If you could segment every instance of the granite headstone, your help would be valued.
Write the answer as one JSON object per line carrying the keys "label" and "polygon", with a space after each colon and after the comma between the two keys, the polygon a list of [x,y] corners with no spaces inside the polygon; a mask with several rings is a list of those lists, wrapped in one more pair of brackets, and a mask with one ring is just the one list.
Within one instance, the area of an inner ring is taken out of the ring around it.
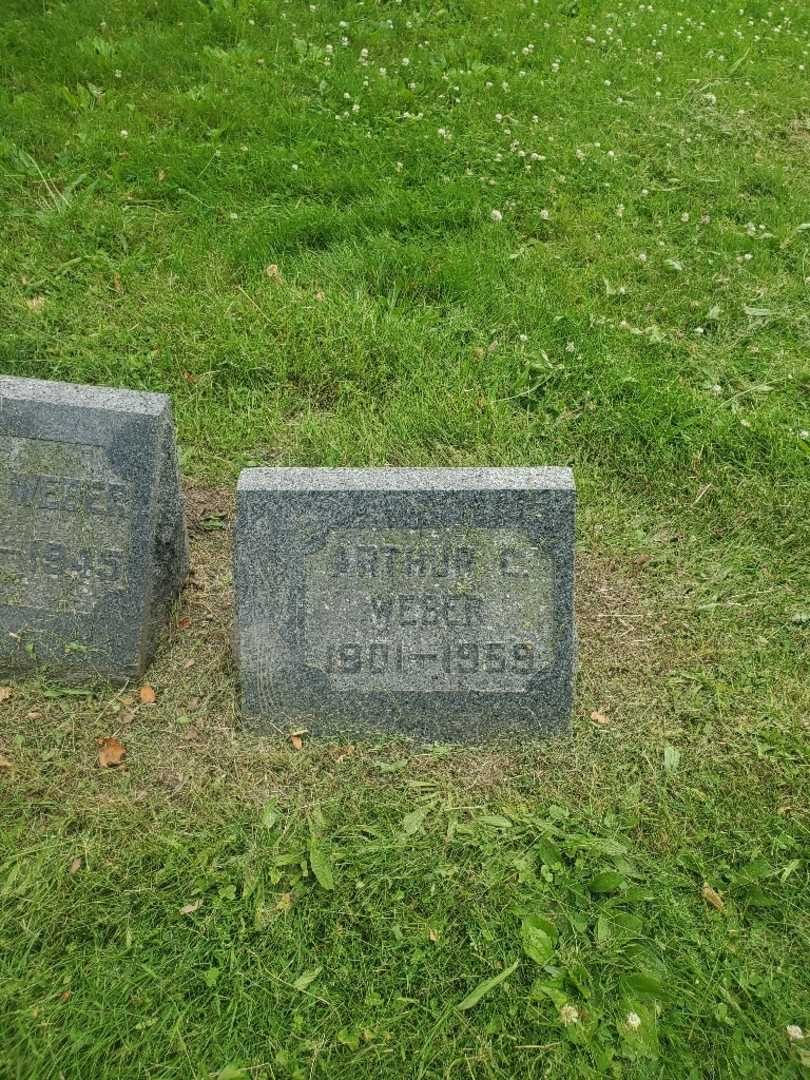
{"label": "granite headstone", "polygon": [[563,732],[569,729],[575,646],[573,619],[574,483],[570,469],[558,468],[404,469],[331,469],[281,468],[243,470],[238,483],[235,570],[237,602],[236,645],[240,668],[243,712],[250,726],[264,732],[303,726],[314,732],[391,731],[431,738],[472,741],[507,732]]}
{"label": "granite headstone", "polygon": [[0,671],[4,677],[36,668],[63,682],[91,682],[98,678],[118,683],[141,675],[152,658],[157,638],[187,572],[187,547],[170,403],[166,395],[0,376]]}

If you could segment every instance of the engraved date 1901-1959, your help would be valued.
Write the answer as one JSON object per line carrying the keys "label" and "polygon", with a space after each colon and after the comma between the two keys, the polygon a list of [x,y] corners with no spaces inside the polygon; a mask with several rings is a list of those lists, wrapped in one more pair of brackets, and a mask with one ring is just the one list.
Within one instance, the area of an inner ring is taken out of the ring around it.
{"label": "engraved date 1901-1959", "polygon": [[75,549],[62,543],[36,539],[19,547],[0,545],[0,557],[8,567],[9,561],[13,569],[19,574],[31,573],[53,577],[69,577],[98,580],[110,584],[121,581],[124,569],[124,552],[115,548],[92,550],[87,548]]}
{"label": "engraved date 1901-1959", "polygon": [[460,674],[511,672],[518,674],[533,674],[538,650],[534,642],[484,642],[450,641],[429,649],[409,648],[402,643],[376,642],[364,644],[354,642],[331,645],[327,648],[326,672],[342,674],[401,672],[410,669],[437,670],[445,673]]}

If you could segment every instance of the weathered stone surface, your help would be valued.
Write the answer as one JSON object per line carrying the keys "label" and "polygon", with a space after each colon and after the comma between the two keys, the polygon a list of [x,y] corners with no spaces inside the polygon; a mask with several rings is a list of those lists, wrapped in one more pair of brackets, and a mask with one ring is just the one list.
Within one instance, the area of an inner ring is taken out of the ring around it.
{"label": "weathered stone surface", "polygon": [[187,548],[170,404],[165,395],[0,376],[0,673],[6,676],[37,668],[62,681],[83,682],[99,678],[120,682],[141,675],[153,655],[157,636],[187,572]]}
{"label": "weathered stone surface", "polygon": [[569,729],[575,643],[573,623],[574,482],[568,469],[325,469],[283,468],[243,470],[238,484],[236,553],[237,635],[244,713],[252,727],[269,731],[301,725],[318,732],[385,730],[441,739],[475,740],[508,731],[557,732]]}

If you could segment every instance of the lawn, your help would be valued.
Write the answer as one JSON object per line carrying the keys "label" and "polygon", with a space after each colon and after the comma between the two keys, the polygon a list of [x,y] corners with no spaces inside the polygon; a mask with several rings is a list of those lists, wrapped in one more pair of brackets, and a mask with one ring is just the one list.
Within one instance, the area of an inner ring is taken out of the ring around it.
{"label": "lawn", "polygon": [[[241,1078],[800,1077],[810,1066],[810,894],[808,736],[810,699],[810,10],[804,0],[611,4],[596,0],[318,0],[3,0],[0,10],[0,370],[4,373],[165,391],[173,396],[195,568],[149,679],[157,701],[142,704],[137,687],[80,694],[39,680],[0,690],[0,1078]],[[581,655],[573,740],[465,747],[374,740],[258,739],[240,730],[230,646],[232,490],[239,468],[249,465],[572,465],[579,489],[577,613]],[[128,748],[120,768],[99,768],[96,739],[114,736]]]}

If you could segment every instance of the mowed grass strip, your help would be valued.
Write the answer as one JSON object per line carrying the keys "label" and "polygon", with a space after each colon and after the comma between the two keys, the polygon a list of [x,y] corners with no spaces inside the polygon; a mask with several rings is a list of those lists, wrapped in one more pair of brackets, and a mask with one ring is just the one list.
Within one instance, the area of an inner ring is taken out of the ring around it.
{"label": "mowed grass strip", "polygon": [[[165,390],[174,400],[185,473],[200,482],[230,484],[244,464],[573,464],[580,492],[578,606],[581,658],[574,742],[468,750],[384,742],[291,744],[251,739],[239,730],[230,642],[229,499],[218,490],[191,490],[195,576],[154,671],[157,704],[141,707],[133,690],[77,697],[46,683],[21,685],[0,706],[0,1028],[0,1070],[14,1077],[103,1076],[792,1076],[807,1066],[808,952],[808,414],[808,9],[798,2],[628,5],[301,3],[88,0],[42,8],[7,0],[0,15],[0,364],[5,373]],[[129,750],[121,769],[99,769],[95,739],[114,736]]]}

